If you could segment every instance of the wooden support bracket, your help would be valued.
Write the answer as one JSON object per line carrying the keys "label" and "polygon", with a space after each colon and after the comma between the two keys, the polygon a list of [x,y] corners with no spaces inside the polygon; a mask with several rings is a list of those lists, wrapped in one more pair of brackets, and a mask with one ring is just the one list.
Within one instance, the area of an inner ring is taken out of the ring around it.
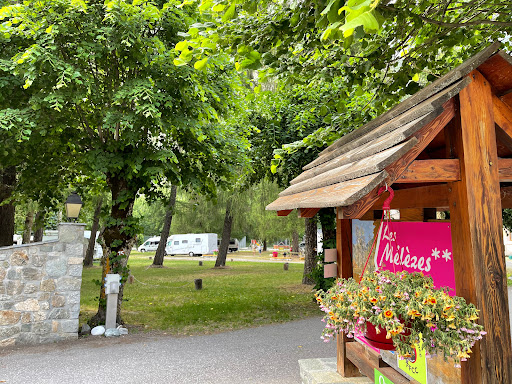
{"label": "wooden support bracket", "polygon": [[312,218],[319,212],[320,208],[300,208],[299,211],[298,217],[301,218]]}

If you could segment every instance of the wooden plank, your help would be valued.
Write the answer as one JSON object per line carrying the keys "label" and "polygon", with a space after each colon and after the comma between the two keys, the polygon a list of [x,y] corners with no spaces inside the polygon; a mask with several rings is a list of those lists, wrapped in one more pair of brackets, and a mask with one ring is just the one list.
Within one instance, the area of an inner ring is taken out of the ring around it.
{"label": "wooden plank", "polygon": [[395,182],[396,183],[418,183],[441,182],[450,182],[460,180],[460,167],[458,159],[438,159],[434,160],[414,160]]}
{"label": "wooden plank", "polygon": [[344,136],[320,153],[320,156],[332,151],[348,142],[353,140],[361,135],[368,133],[377,126],[382,124],[401,114],[452,84],[468,74],[483,63],[497,51],[500,46],[500,42],[495,42],[446,74],[407,99],[362,127]]}
{"label": "wooden plank", "polygon": [[[415,159],[447,124],[455,116],[453,99],[444,104],[444,112],[430,123],[425,126],[414,135],[419,141],[409,152],[396,162],[385,169],[389,175],[386,181],[388,185],[392,185]],[[344,207],[342,211],[344,218],[360,218],[378,199],[378,188],[376,188],[352,205]]]}
{"label": "wooden plank", "polygon": [[320,174],[312,178],[290,186],[279,194],[279,196],[284,196],[302,192],[357,178],[380,172],[392,163],[396,161],[411,149],[417,142],[417,138],[412,138],[406,142],[393,147],[356,162],[347,164]]}
{"label": "wooden plank", "polygon": [[[424,208],[436,208],[449,210],[450,204],[450,199],[449,194],[452,193],[451,185],[441,184],[440,185],[428,186],[399,190],[395,190],[395,196],[391,204],[391,209]],[[361,218],[361,220],[373,220],[380,219],[381,215],[381,211],[383,203],[387,196],[384,196],[379,198],[369,210]],[[502,208],[512,208],[512,187],[501,187],[501,202]]]}
{"label": "wooden plank", "polygon": [[334,158],[313,168],[307,170],[302,173],[291,181],[290,184],[295,184],[315,176],[322,173],[349,163],[363,159],[394,146],[404,141],[409,138],[423,126],[431,121],[436,117],[442,113],[442,108],[439,108],[434,111],[426,115],[414,120],[407,124],[377,138],[368,143],[355,148],[349,151],[338,151],[333,154]]}
{"label": "wooden plank", "polygon": [[379,372],[383,374],[386,378],[390,379],[394,384],[420,384],[415,380],[410,380],[406,378],[393,368],[391,367],[385,367],[383,368],[376,368]]}
{"label": "wooden plank", "polygon": [[483,74],[485,78],[489,81],[493,89],[498,95],[511,89],[512,87],[512,58],[503,51],[499,51],[488,59],[478,67],[478,71]]}
{"label": "wooden plank", "polygon": [[500,98],[505,104],[511,108],[512,108],[512,91],[501,96]]}
{"label": "wooden plank", "polygon": [[[402,125],[428,113],[435,110],[460,92],[469,83],[469,79],[465,78],[443,90],[417,105],[403,114],[398,116],[386,123],[377,127],[367,134],[359,136],[357,139],[353,139],[342,146],[326,154],[320,156],[315,160],[307,165],[302,169],[306,170],[328,161],[337,156],[337,153],[350,150],[372,141],[381,136],[393,130],[398,126]],[[353,132],[359,132],[361,129]]]}
{"label": "wooden plank", "polygon": [[500,193],[502,210],[503,209],[508,208],[512,208],[512,187],[501,187]]}
{"label": "wooden plank", "polygon": [[498,163],[499,171],[498,169],[499,174],[499,178],[500,182],[512,182],[512,159],[506,158],[498,158]]}
{"label": "wooden plank", "polygon": [[493,107],[494,119],[497,125],[497,130],[496,135],[498,140],[502,143],[508,148],[512,150],[512,109],[500,99],[493,94]]}
{"label": "wooden plank", "polygon": [[371,363],[373,362],[367,358],[364,353],[364,347],[357,342],[351,342],[346,345],[346,357],[360,370],[363,375],[367,376],[370,380],[374,380],[374,369],[379,367]]}
{"label": "wooden plank", "polygon": [[287,216],[294,210],[290,209],[287,209],[289,210],[281,210],[277,211],[277,216],[281,216],[283,217]]}
{"label": "wooden plank", "polygon": [[395,384],[406,384],[417,383],[414,381],[410,381],[393,368],[389,366],[379,357],[378,363],[373,359],[369,358],[365,351],[365,347],[357,342],[353,342],[348,344],[346,349],[348,358],[352,363],[358,367],[361,372],[371,380],[375,380],[375,368]]}
{"label": "wooden plank", "polygon": [[[337,219],[336,226],[336,239],[337,259],[338,277],[345,278],[352,277],[353,270],[352,249],[352,220],[341,220]],[[358,368],[347,358],[346,351],[346,346],[355,343],[352,339],[348,339],[345,334],[339,334],[337,337],[337,371],[344,377],[356,377],[360,375]]]}
{"label": "wooden plank", "polygon": [[385,170],[379,173],[352,180],[292,195],[280,197],[265,208],[268,210],[281,210],[301,208],[327,208],[347,205],[351,204],[364,196],[386,179],[388,175]]}
{"label": "wooden plank", "polygon": [[[399,190],[395,190],[395,196],[391,203],[391,209],[420,208],[437,208],[448,207],[449,205],[448,187],[444,184],[428,186]],[[376,200],[371,209],[373,210],[382,209],[383,202],[388,196],[383,196]]]}
{"label": "wooden plank", "polygon": [[317,214],[320,209],[321,208],[300,208],[299,211],[298,217],[301,218],[312,218]]}
{"label": "wooden plank", "polygon": [[424,221],[424,213],[423,208],[407,208],[405,209],[400,209],[400,220],[398,221],[418,221],[420,222]]}
{"label": "wooden plank", "polygon": [[[455,187],[452,206],[456,216],[452,218],[452,227],[456,227],[455,231],[454,248],[454,263],[456,267],[456,289],[471,299],[476,298],[475,304],[480,310],[480,322],[489,333],[472,350],[480,350],[481,363],[473,356],[463,365],[462,376],[462,383],[512,383],[512,350],[508,308],[505,267],[499,180],[491,87],[488,81],[477,70],[469,74],[473,81],[460,94],[461,127],[462,151],[459,155],[461,162],[461,182],[452,183]],[[462,261],[465,257],[470,261]],[[455,256],[456,251],[460,256]]]}

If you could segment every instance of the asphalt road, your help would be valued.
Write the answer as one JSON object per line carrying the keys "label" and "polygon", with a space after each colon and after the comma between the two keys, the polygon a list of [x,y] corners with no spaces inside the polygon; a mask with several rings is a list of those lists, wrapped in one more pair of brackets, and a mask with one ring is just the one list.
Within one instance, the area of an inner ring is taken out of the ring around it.
{"label": "asphalt road", "polygon": [[22,348],[7,352],[0,352],[0,382],[12,384],[122,383],[217,384],[300,384],[298,359],[336,357],[336,346],[334,342],[324,343],[320,338],[323,324],[318,317],[284,324],[266,326],[205,336],[181,337],[162,336],[158,337],[132,336],[102,340],[93,338],[69,343]]}

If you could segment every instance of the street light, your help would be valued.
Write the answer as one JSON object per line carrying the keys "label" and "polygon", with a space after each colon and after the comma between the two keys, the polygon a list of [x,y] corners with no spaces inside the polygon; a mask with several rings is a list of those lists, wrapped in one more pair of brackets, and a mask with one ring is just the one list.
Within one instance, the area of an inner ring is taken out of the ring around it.
{"label": "street light", "polygon": [[72,220],[76,222],[78,218],[83,203],[79,195],[75,192],[73,192],[67,199],[65,203],[66,209],[66,214],[68,221]]}

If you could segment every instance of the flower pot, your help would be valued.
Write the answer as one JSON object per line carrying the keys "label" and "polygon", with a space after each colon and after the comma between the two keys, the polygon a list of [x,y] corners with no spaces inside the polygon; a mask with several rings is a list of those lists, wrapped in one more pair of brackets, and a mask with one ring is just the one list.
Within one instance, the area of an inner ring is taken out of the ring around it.
{"label": "flower pot", "polygon": [[[395,350],[392,339],[391,338],[387,339],[386,337],[387,331],[379,326],[378,326],[380,333],[377,333],[376,328],[372,323],[366,321],[367,330],[364,336],[367,343],[373,347],[385,350]],[[401,335],[407,336],[411,335],[409,330],[404,330]]]}

